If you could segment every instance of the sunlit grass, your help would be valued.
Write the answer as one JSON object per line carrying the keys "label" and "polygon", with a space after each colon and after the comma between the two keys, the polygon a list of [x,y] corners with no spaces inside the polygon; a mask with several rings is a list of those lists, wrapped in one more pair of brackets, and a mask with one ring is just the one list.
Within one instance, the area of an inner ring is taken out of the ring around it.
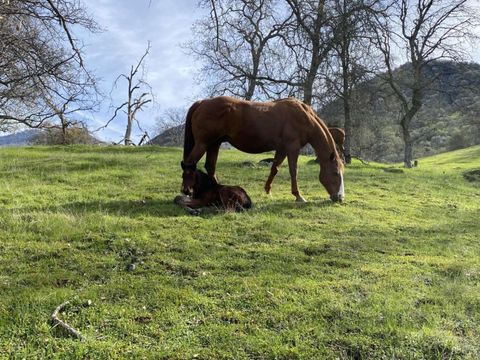
{"label": "sunlit grass", "polygon": [[[464,179],[463,172],[480,168],[480,147],[476,147],[419,160],[419,167],[408,170],[392,165],[355,163],[345,171],[347,202],[333,205],[318,181],[318,165],[309,164],[310,158],[300,157],[299,186],[309,203],[300,206],[293,201],[286,165],[274,181],[272,197],[262,191],[269,169],[263,166],[242,167],[245,160],[256,162],[269,155],[253,155],[222,149],[217,169],[221,183],[244,186],[255,204],[251,211],[191,217],[171,202],[179,190],[181,150],[164,148],[72,147],[0,149],[0,358],[176,358],[289,359],[356,358],[472,358],[480,358],[480,183]],[[72,304],[61,316],[88,338],[83,342],[69,338],[50,325],[49,318],[55,307],[69,299]]]}

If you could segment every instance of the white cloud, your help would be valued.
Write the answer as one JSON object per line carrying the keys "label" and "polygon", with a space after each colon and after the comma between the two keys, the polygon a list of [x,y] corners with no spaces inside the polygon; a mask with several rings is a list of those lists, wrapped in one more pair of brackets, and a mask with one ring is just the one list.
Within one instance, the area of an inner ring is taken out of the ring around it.
{"label": "white cloud", "polygon": [[[191,57],[187,56],[179,45],[191,39],[191,25],[201,14],[196,6],[197,0],[174,0],[150,1],[108,0],[84,0],[86,7],[105,31],[99,34],[79,34],[86,45],[85,54],[87,64],[102,80],[101,87],[104,94],[109,94],[114,80],[119,74],[128,72],[131,65],[136,64],[144,52],[148,41],[151,41],[151,50],[146,63],[146,80],[152,87],[161,108],[188,106],[194,99],[199,90],[194,81],[198,67]],[[146,129],[152,127],[159,108],[151,108],[139,114],[139,119]],[[123,95],[126,91],[120,82],[118,87],[113,93],[113,102],[117,105],[125,101]],[[113,112],[108,107],[110,101],[106,100],[106,104],[96,116],[97,119],[108,119]],[[118,129],[123,128],[125,119],[120,118],[111,124]],[[119,132],[104,134],[111,140],[118,139]]]}

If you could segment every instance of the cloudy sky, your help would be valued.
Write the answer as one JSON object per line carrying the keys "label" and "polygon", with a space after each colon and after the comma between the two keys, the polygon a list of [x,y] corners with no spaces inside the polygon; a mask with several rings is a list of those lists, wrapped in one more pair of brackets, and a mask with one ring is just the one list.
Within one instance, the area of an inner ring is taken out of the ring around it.
{"label": "cloudy sky", "polygon": [[[200,87],[193,81],[198,71],[198,64],[179,46],[192,38],[191,26],[196,19],[204,14],[197,7],[197,0],[83,0],[85,5],[104,31],[98,34],[76,34],[85,44],[85,58],[88,67],[101,78],[100,87],[107,96],[102,107],[98,113],[86,115],[90,128],[94,129],[106,122],[113,112],[109,98],[114,81],[120,73],[128,73],[132,64],[136,64],[145,51],[148,41],[151,41],[151,50],[146,62],[146,80],[152,86],[156,99],[156,104],[140,114],[138,118],[147,131],[154,127],[156,117],[164,110],[171,107],[187,107],[199,97]],[[121,140],[125,131],[126,121],[125,116],[121,116],[105,130],[97,133],[100,138],[115,141]],[[125,102],[126,84],[119,81],[117,89],[112,93],[114,107]]]}
{"label": "cloudy sky", "polygon": [[[192,23],[205,14],[196,6],[199,0],[82,0],[89,11],[105,31],[98,34],[77,34],[85,44],[85,57],[88,65],[101,79],[100,87],[107,96],[100,111],[94,114],[86,114],[90,128],[94,129],[104,124],[114,111],[109,105],[118,106],[126,100],[126,88],[125,83],[120,82],[117,89],[112,93],[113,103],[107,98],[119,73],[128,73],[131,65],[136,64],[144,52],[149,40],[151,44],[151,52],[147,59],[146,79],[151,86],[156,97],[156,104],[138,115],[139,122],[152,135],[156,118],[165,110],[172,107],[187,107],[201,96],[201,87],[194,81],[199,69],[199,64],[181,48],[181,44],[191,40],[194,36],[191,31]],[[123,138],[126,124],[125,116],[119,116],[106,130],[98,132],[96,136],[104,140],[119,141]],[[472,58],[476,61],[480,62],[480,47],[473,46]],[[472,0],[471,4],[480,5],[480,0]],[[135,142],[141,133],[137,130]]]}

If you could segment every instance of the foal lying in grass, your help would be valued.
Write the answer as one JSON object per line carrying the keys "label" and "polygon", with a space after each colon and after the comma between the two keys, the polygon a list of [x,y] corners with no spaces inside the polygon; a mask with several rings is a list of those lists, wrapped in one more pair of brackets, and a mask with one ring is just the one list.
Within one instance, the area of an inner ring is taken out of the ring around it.
{"label": "foal lying in grass", "polygon": [[250,198],[244,189],[238,186],[220,185],[215,178],[208,175],[202,171],[194,168],[189,169],[184,169],[184,172],[193,171],[195,175],[190,177],[194,179],[194,183],[190,184],[191,192],[191,196],[181,195],[177,196],[174,200],[175,203],[185,208],[188,213],[192,215],[197,215],[204,212],[227,211],[241,211],[252,208],[252,203]]}

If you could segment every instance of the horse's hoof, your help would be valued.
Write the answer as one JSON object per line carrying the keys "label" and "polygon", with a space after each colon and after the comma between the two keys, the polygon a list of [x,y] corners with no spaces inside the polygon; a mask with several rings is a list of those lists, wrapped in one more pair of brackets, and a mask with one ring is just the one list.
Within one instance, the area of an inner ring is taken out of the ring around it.
{"label": "horse's hoof", "polygon": [[299,203],[307,203],[307,200],[301,196],[300,196],[296,198],[296,202]]}

